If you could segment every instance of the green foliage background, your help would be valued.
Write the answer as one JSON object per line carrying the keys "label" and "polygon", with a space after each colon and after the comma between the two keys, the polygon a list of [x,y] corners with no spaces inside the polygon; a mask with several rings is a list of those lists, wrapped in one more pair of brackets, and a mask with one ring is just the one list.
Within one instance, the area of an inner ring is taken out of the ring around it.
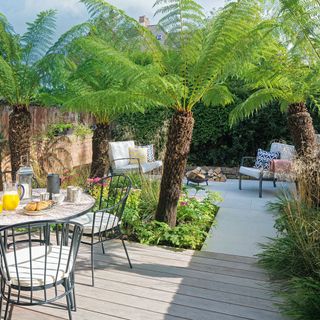
{"label": "green foliage background", "polygon": [[[275,104],[259,112],[254,116],[246,120],[231,128],[228,119],[230,112],[237,104],[226,107],[206,107],[199,103],[194,109],[195,125],[191,150],[188,163],[196,165],[219,165],[234,166],[238,165],[242,156],[247,155],[255,155],[257,148],[269,148],[270,144],[273,140],[284,140],[290,143],[291,139],[287,127],[287,121],[286,114],[280,112],[279,107]],[[113,130],[113,139],[118,140],[133,139],[141,144],[154,143],[157,151],[161,153],[165,145],[165,135],[166,125],[170,120],[172,111],[165,109],[158,109],[157,111],[153,110],[146,111],[144,114],[139,113],[121,116],[114,125]]]}

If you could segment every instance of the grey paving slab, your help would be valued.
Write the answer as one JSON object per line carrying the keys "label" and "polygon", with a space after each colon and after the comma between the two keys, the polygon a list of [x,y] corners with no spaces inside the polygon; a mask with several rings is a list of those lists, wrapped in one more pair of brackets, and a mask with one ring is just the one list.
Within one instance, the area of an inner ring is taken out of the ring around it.
{"label": "grey paving slab", "polygon": [[[278,183],[277,188],[274,188],[272,182],[264,181],[263,188],[263,198],[258,198],[258,181],[248,180],[243,182],[243,190],[238,190],[238,180],[229,180],[224,183],[211,182],[208,187],[203,187],[207,190],[219,192],[225,200],[219,204],[220,208],[217,217],[217,225],[210,230],[210,234],[202,249],[204,251],[252,257],[261,251],[259,244],[268,241],[268,238],[276,236],[274,225],[274,216],[268,210],[268,204],[276,199],[277,195],[285,189],[292,188],[292,185],[285,183]],[[198,196],[203,196],[206,191],[201,191]]]}

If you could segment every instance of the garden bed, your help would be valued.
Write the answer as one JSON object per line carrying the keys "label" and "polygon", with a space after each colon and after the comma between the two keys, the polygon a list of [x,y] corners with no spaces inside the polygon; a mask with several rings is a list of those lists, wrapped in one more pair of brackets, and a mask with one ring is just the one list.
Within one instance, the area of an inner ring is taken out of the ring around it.
{"label": "garden bed", "polygon": [[[131,175],[134,187],[131,192],[127,202],[122,221],[123,233],[127,236],[129,240],[145,244],[154,245],[163,245],[181,248],[200,250],[207,237],[211,226],[215,224],[215,218],[219,208],[216,204],[221,200],[219,194],[212,192],[207,192],[206,196],[200,199],[196,196],[190,196],[186,187],[180,198],[177,211],[177,225],[173,228],[169,227],[167,223],[156,221],[154,218],[158,201],[160,186],[160,180],[136,175]],[[99,190],[98,188],[93,192],[93,196],[98,199],[99,195]]]}

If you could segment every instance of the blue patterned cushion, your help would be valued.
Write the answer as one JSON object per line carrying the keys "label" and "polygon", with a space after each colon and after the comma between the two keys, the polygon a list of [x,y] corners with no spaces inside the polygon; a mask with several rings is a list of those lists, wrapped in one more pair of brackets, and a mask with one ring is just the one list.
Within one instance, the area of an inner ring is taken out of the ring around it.
{"label": "blue patterned cushion", "polygon": [[267,170],[271,169],[270,168],[270,164],[272,160],[281,158],[280,157],[280,153],[278,152],[271,152],[260,149],[258,149],[255,165],[254,167],[257,168]]}
{"label": "blue patterned cushion", "polygon": [[148,162],[153,162],[155,161],[154,150],[154,145],[150,144],[152,145],[141,146],[141,148],[147,148],[147,158]]}

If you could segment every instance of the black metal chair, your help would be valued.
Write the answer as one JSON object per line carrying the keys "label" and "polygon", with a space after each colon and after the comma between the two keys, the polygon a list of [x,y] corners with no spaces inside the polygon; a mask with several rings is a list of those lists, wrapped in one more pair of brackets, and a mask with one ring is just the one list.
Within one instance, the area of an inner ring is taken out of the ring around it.
{"label": "black metal chair", "polygon": [[98,209],[93,212],[90,212],[74,220],[74,221],[83,225],[84,229],[81,243],[91,247],[91,260],[92,284],[94,287],[94,246],[101,244],[103,254],[105,254],[104,242],[113,239],[121,239],[130,268],[132,268],[132,266],[121,230],[121,221],[125,207],[132,185],[130,178],[124,175],[114,175],[102,178],[97,182],[93,184],[93,187],[97,185],[100,190],[100,195],[98,201]]}
{"label": "black metal chair", "polygon": [[[26,306],[39,305],[51,303],[66,296],[69,319],[73,319],[71,312],[76,310],[74,286],[74,268],[82,234],[83,228],[80,224],[60,221],[40,221],[34,222],[17,224],[0,229],[0,265],[1,283],[0,316],[2,312],[3,299],[6,301],[6,305],[4,319],[8,319],[9,305],[22,305]],[[6,247],[4,233],[9,231],[12,235],[13,241],[12,247],[9,251]],[[44,229],[45,233],[45,241],[41,242],[34,241]],[[27,233],[22,235],[16,232],[20,229],[27,230]],[[69,230],[72,225],[72,231],[71,240],[69,240]],[[58,230],[52,238],[51,231]],[[57,235],[58,243],[52,242]],[[18,237],[23,237],[24,241],[19,241]]]}

